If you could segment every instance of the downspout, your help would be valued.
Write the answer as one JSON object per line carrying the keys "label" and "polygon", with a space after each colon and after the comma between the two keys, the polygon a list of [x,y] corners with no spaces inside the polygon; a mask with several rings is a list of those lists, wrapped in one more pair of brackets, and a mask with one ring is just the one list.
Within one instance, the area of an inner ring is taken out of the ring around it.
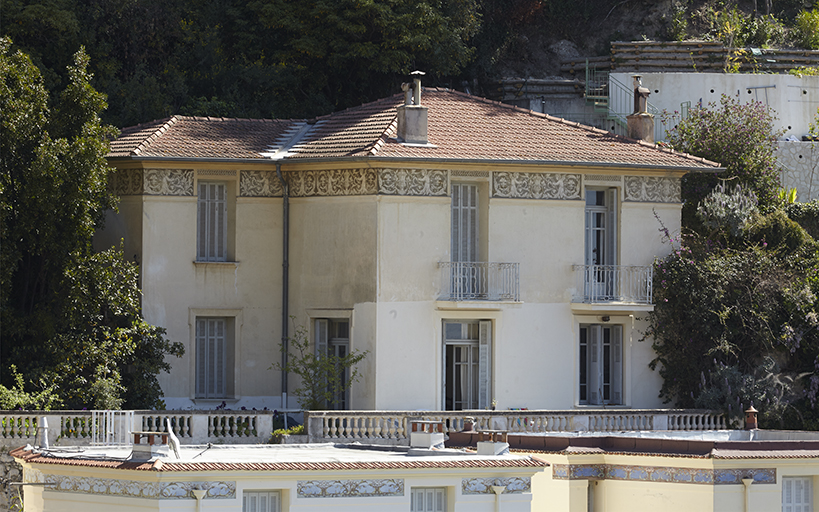
{"label": "downspout", "polygon": [[[282,357],[282,378],[281,382],[282,398],[282,409],[287,409],[288,372],[284,370],[287,366],[288,360],[288,326],[289,314],[288,310],[289,298],[289,192],[288,185],[282,176],[280,163],[276,163],[276,173],[282,185],[283,211],[283,239],[282,246],[283,250],[282,277],[282,318],[281,335]],[[287,415],[285,412],[285,422]]]}

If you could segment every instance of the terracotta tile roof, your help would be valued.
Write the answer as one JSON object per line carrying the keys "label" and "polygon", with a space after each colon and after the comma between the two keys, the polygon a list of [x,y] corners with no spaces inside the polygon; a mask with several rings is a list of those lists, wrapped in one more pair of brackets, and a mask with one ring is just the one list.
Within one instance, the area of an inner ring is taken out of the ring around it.
{"label": "terracotta tile roof", "polygon": [[290,120],[263,120],[175,116],[170,118],[151,122],[123,129],[121,135],[111,143],[109,157],[146,157],[260,159],[266,158],[261,154],[268,151],[291,132],[299,122]]}
{"label": "terracotta tile roof", "polygon": [[112,145],[109,157],[244,158],[260,159],[277,152],[286,160],[319,159],[339,159],[355,157],[402,159],[531,162],[595,166],[624,166],[709,171],[719,167],[715,163],[550,116],[449,90],[425,89],[421,103],[428,107],[429,146],[413,146],[401,144],[395,139],[397,131],[396,109],[404,99],[400,94],[322,117],[311,122],[287,120],[258,120],[176,117],[126,129]]}
{"label": "terracotta tile roof", "polygon": [[[549,463],[536,457],[494,458],[469,457],[445,458],[434,456],[414,457],[410,460],[316,461],[290,462],[217,462],[191,462],[159,459],[147,462],[134,462],[119,460],[83,457],[79,454],[70,458],[65,456],[49,456],[19,448],[10,452],[11,456],[29,463],[95,467],[128,470],[174,472],[220,471],[328,471],[383,470],[513,468],[535,468],[548,467]],[[361,458],[367,458],[364,453]]]}

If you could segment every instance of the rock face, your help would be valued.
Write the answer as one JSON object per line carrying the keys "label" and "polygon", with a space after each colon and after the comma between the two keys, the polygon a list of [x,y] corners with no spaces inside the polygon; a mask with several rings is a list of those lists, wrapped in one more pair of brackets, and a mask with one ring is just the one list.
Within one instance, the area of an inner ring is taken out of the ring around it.
{"label": "rock face", "polygon": [[0,511],[19,510],[16,508],[12,509],[11,506],[18,498],[18,491],[22,491],[16,486],[9,485],[10,482],[22,482],[22,468],[5,450],[0,453]]}

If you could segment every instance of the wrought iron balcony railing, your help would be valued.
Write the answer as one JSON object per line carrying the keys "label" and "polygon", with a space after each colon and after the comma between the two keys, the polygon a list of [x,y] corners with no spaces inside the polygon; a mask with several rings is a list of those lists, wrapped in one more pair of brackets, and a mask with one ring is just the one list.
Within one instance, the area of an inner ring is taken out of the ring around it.
{"label": "wrought iron balcony railing", "polygon": [[591,303],[600,303],[617,302],[649,305],[653,303],[653,266],[590,265],[574,265],[576,284],[576,292],[572,302]]}
{"label": "wrought iron balcony railing", "polygon": [[483,262],[439,262],[439,267],[442,271],[443,290],[440,296],[441,300],[459,301],[472,300],[501,301],[519,301],[519,263]]}

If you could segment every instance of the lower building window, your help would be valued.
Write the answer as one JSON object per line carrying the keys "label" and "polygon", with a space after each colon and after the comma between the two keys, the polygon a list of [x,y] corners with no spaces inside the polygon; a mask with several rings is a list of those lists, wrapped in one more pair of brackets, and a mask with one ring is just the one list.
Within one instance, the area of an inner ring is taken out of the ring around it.
{"label": "lower building window", "polygon": [[485,409],[491,405],[491,347],[492,321],[443,321],[444,339],[444,410],[458,410]]}
{"label": "lower building window", "polygon": [[782,512],[813,512],[812,501],[812,477],[782,477]]}
{"label": "lower building window", "polygon": [[581,324],[580,328],[579,365],[579,403],[593,405],[622,404],[623,347],[622,340],[622,325]]}
{"label": "lower building window", "polygon": [[195,394],[197,398],[227,398],[233,395],[233,318],[196,318],[196,387]]}
{"label": "lower building window", "polygon": [[281,510],[280,503],[280,493],[277,491],[243,491],[243,512],[278,512]]}
{"label": "lower building window", "polygon": [[446,512],[446,489],[438,487],[420,487],[411,489],[411,512]]}
{"label": "lower building window", "polygon": [[[333,355],[339,358],[345,357],[349,354],[350,334],[350,323],[349,319],[316,319],[315,324],[315,344],[317,356]],[[338,382],[342,391],[334,393],[331,401],[325,405],[329,410],[346,410],[349,406],[349,370],[344,368],[338,368]]]}

